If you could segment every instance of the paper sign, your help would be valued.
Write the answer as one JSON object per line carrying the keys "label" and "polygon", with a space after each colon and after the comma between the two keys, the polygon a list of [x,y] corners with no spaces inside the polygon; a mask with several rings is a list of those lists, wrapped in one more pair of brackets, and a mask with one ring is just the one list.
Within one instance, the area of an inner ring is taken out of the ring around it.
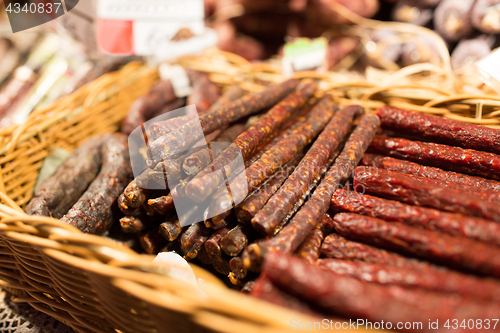
{"label": "paper sign", "polygon": [[494,51],[488,56],[477,62],[476,64],[481,74],[481,78],[483,82],[492,88],[498,93],[500,94],[500,65],[499,67],[500,59],[500,48]]}
{"label": "paper sign", "polygon": [[321,37],[321,38],[312,39],[304,38],[299,38],[290,43],[286,43],[283,50],[282,67],[283,65],[283,74],[288,76],[297,71],[310,70],[325,66],[328,42],[325,38]]}

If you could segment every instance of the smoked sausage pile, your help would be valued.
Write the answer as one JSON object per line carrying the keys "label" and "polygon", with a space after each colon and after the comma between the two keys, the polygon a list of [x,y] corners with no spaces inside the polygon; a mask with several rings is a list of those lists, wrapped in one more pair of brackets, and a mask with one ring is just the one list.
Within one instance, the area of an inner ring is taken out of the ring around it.
{"label": "smoked sausage pile", "polygon": [[[203,85],[191,100],[201,97],[203,107],[197,115],[183,115],[152,125],[144,134],[149,139],[143,152],[145,169],[132,179],[126,135],[120,133],[91,139],[76,150],[55,175],[41,186],[26,209],[27,213],[57,217],[85,232],[100,234],[119,232],[123,239],[134,239],[140,251],[152,254],[171,250],[213,272],[252,296],[320,318],[355,318],[381,322],[424,322],[421,330],[430,332],[428,321],[440,321],[439,332],[447,320],[493,321],[500,317],[500,174],[500,132],[484,127],[387,107],[372,115],[356,104],[340,108],[329,94],[319,95],[317,81],[291,79],[265,87],[262,91],[245,94],[240,88],[232,87],[223,92]],[[168,94],[157,94],[157,90],[169,84],[161,83],[132,108],[130,118],[139,126],[167,103]],[[199,73],[195,80],[206,80]]]}

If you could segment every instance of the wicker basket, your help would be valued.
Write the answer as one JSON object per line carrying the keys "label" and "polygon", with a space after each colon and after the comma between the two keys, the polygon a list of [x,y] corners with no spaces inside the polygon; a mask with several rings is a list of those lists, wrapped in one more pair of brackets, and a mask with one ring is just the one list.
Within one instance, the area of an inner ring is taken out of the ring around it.
{"label": "wicker basket", "polygon": [[[48,108],[34,112],[24,125],[0,131],[0,284],[18,297],[17,302],[25,302],[80,332],[204,332],[211,331],[234,332],[278,332],[290,330],[290,320],[295,319],[302,322],[318,320],[243,295],[227,288],[218,279],[197,266],[192,266],[195,273],[205,281],[202,285],[203,293],[184,282],[169,278],[162,267],[152,264],[153,256],[140,255],[117,243],[102,237],[84,234],[75,228],[56,219],[25,215],[22,208],[30,198],[43,160],[55,146],[72,150],[90,136],[115,131],[134,99],[145,93],[158,78],[157,72],[134,62],[119,71],[102,77]],[[339,82],[334,74],[301,73],[301,76],[321,77],[323,91],[332,91],[341,104],[360,103],[371,110],[385,103],[453,117],[465,117],[467,121],[486,122],[493,126],[498,126],[497,111],[500,99],[493,96],[454,96],[435,87],[416,84],[405,84],[379,87],[369,82]],[[210,51],[202,58],[185,58],[180,62],[192,68],[203,69],[209,64],[212,79],[222,85],[238,83],[250,90],[260,89],[259,82],[281,80],[279,70],[273,65],[252,65],[233,55]],[[472,116],[481,107],[482,119]]]}

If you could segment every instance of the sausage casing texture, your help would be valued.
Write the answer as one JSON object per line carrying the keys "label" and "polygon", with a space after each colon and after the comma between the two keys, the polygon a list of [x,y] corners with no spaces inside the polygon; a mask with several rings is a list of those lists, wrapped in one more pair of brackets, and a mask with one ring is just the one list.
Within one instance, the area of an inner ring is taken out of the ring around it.
{"label": "sausage casing texture", "polygon": [[176,101],[176,96],[173,87],[170,81],[162,80],[154,84],[146,95],[136,100],[132,105],[128,113],[122,122],[121,131],[125,134],[129,134],[136,128],[152,117],[165,107],[167,103]]}
{"label": "sausage casing texture", "polygon": [[265,253],[271,249],[277,249],[288,252],[294,252],[325,214],[329,208],[332,195],[338,187],[343,185],[353,173],[355,166],[359,163],[379,125],[379,120],[377,116],[373,115],[365,115],[351,135],[342,152],[326,175],[319,186],[311,197],[286,226],[274,236],[259,244],[252,244],[243,252],[245,267],[257,270]]}
{"label": "sausage casing texture", "polygon": [[325,215],[318,224],[317,224],[297,250],[296,254],[312,263],[319,259],[321,246],[325,237],[333,230],[333,220],[329,214],[325,214]]}
{"label": "sausage casing texture", "polygon": [[493,244],[500,246],[500,224],[491,221],[459,214],[453,214],[434,209],[409,205],[396,201],[388,200],[350,191],[339,189],[334,194],[332,198],[332,209],[335,211],[356,213],[369,216],[387,221],[400,222],[412,226],[446,233],[458,237],[465,237]]}
{"label": "sausage casing texture", "polygon": [[383,265],[387,265],[414,270],[435,270],[439,268],[427,262],[411,258],[405,257],[399,254],[358,242],[349,240],[338,234],[332,233],[326,237],[321,247],[321,253],[324,257],[342,260],[362,261],[364,262]]}
{"label": "sausage casing texture", "polygon": [[372,166],[384,169],[401,172],[406,174],[410,174],[450,182],[487,189],[489,190],[500,191],[500,182],[482,177],[472,176],[460,173],[445,170],[434,167],[425,166],[412,162],[393,158],[386,156],[371,154],[365,154],[361,162],[361,165],[368,166]]}
{"label": "sausage casing texture", "polygon": [[196,80],[192,80],[192,86],[193,90],[191,94],[187,97],[187,105],[191,105],[194,104],[199,115],[207,112],[213,104],[217,101],[221,94],[221,90],[216,84],[209,80],[208,75],[200,73],[196,76]]}
{"label": "sausage casing texture", "polygon": [[250,293],[249,292],[250,296],[263,300],[276,305],[290,309],[313,316],[319,317],[320,315],[311,308],[308,304],[285,292],[276,287],[264,274],[253,283]]}
{"label": "sausage casing texture", "polygon": [[[210,147],[208,147],[192,154],[185,158],[183,162],[183,169],[186,174],[191,175],[195,175],[203,170],[207,166],[225,149],[244,131],[244,124],[234,124],[226,129],[215,139],[211,142]],[[215,145],[211,144],[216,143]]]}
{"label": "sausage casing texture", "polygon": [[231,256],[236,256],[249,244],[249,240],[253,240],[256,236],[255,232],[250,226],[246,225],[239,224],[228,232],[221,240],[220,244],[223,251],[227,254]]}
{"label": "sausage casing texture", "polygon": [[257,148],[264,142],[269,140],[273,132],[280,128],[286,120],[290,118],[295,111],[303,106],[316,90],[316,83],[311,80],[305,80],[297,90],[275,106],[263,116],[259,118],[258,123],[243,133],[210,165],[196,177],[187,184],[185,188],[186,195],[192,200],[196,202],[201,202],[207,199],[218,187],[224,179],[223,173],[230,176],[239,166],[237,157],[241,155],[243,161],[248,160],[250,156],[254,154]]}
{"label": "sausage casing texture", "polygon": [[431,329],[427,324],[429,320],[442,323],[451,318],[456,318],[459,322],[478,319],[495,318],[500,311],[498,304],[477,302],[455,295],[443,294],[419,290],[406,289],[398,286],[382,286],[370,282],[360,281],[351,277],[339,275],[316,266],[299,257],[276,251],[267,256],[264,266],[264,271],[266,275],[278,288],[320,308],[325,312],[351,318],[363,318],[373,322],[421,322],[425,324],[408,331],[415,332],[447,332],[448,330],[439,325],[440,330]]}
{"label": "sausage casing texture", "polygon": [[230,231],[230,227],[225,227],[218,230],[211,235],[209,239],[205,242],[204,246],[207,252],[212,258],[217,257],[221,257],[222,252],[221,249],[221,239]]}
{"label": "sausage casing texture", "polygon": [[[292,208],[294,204],[298,201],[321,171],[322,167],[326,166],[329,158],[338,147],[343,139],[350,132],[355,117],[364,110],[358,106],[349,106],[337,112],[330,121],[294,172],[286,181],[278,191],[252,219],[252,224],[256,230],[264,234],[271,235]],[[327,105],[333,108],[333,101]]]}
{"label": "sausage casing texture", "polygon": [[470,275],[448,270],[419,271],[411,269],[400,268],[388,265],[380,265],[361,262],[333,259],[321,259],[317,261],[317,265],[340,275],[350,276],[360,280],[386,285],[397,285],[408,288],[415,288],[438,292],[458,294],[464,297],[483,301],[498,302],[500,299],[500,282],[494,279],[481,278]]}
{"label": "sausage casing texture", "polygon": [[[175,131],[173,131],[155,140],[148,148],[148,166],[153,167],[160,161],[174,156],[200,139],[203,134],[208,134],[225,126],[243,117],[254,113],[265,108],[275,104],[294,89],[298,85],[299,81],[295,79],[291,79],[279,84],[270,86],[259,92],[247,95],[218,109],[212,111],[203,115],[196,119],[187,123]],[[197,129],[201,125],[202,133],[198,133]]]}
{"label": "sausage casing texture", "polygon": [[407,160],[421,164],[432,166],[452,171],[499,180],[500,180],[500,156],[492,153],[462,148],[427,142],[421,142],[398,138],[391,138],[377,134],[374,138],[371,144],[370,149],[377,153]]}
{"label": "sausage casing texture", "polygon": [[427,180],[421,176],[418,180],[415,176],[404,174],[399,172],[371,167],[358,167],[355,172],[354,183],[354,188],[358,191],[419,206],[424,206],[441,210],[473,216],[498,222],[500,222],[500,209],[496,203],[489,202],[463,191],[436,184],[435,180]]}
{"label": "sausage casing texture", "polygon": [[109,136],[105,135],[89,139],[74,151],[70,157],[59,167],[55,174],[41,184],[40,188],[36,191],[33,197],[25,208],[27,214],[34,215],[51,216],[55,218],[61,218],[78,200],[99,172],[102,159],[101,147],[105,141]]}
{"label": "sausage casing texture", "polygon": [[60,219],[75,226],[83,232],[95,234],[100,234],[107,230],[113,222],[116,213],[114,207],[119,196],[133,177],[128,148],[127,136],[120,134],[114,134],[107,139],[102,148],[103,164],[98,175],[75,205]]}
{"label": "sausage casing texture", "polygon": [[211,236],[212,232],[211,230],[206,228],[202,223],[194,223],[187,228],[182,234],[180,238],[181,249],[184,254],[186,260],[194,259],[203,246],[207,239]]}
{"label": "sausage casing texture", "polygon": [[337,232],[347,238],[364,242],[370,244],[421,258],[454,268],[476,273],[498,277],[500,276],[500,248],[464,238],[460,238],[412,227],[399,223],[389,223],[379,219],[350,213],[340,213],[334,217],[334,227]]}
{"label": "sausage casing texture", "polygon": [[485,126],[467,123],[438,116],[424,114],[417,112],[409,111],[398,109],[391,107],[385,106],[378,109],[377,114],[381,120],[381,128],[394,130],[402,133],[424,138],[433,141],[454,146],[459,146],[464,148],[487,151],[500,154],[500,130],[489,128]]}

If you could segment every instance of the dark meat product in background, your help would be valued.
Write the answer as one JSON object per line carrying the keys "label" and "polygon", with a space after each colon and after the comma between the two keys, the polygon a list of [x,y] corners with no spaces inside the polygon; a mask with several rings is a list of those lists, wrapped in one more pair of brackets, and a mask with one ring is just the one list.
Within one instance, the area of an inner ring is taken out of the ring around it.
{"label": "dark meat product in background", "polygon": [[316,19],[330,26],[333,24],[344,24],[348,23],[347,19],[334,10],[334,5],[338,4],[363,17],[371,17],[379,10],[379,2],[376,0],[361,0],[357,1],[347,0],[311,0],[311,6],[314,13],[318,16]]}
{"label": "dark meat product in background", "polygon": [[500,224],[490,221],[458,214],[452,214],[433,209],[409,205],[394,201],[387,200],[355,192],[338,189],[332,197],[332,210],[340,212],[349,212],[356,213],[381,219],[390,222],[401,222],[410,226],[419,227],[430,230],[438,231],[458,237],[463,237],[494,244],[500,247]]}
{"label": "dark meat product in background", "polygon": [[438,33],[445,39],[449,41],[457,41],[472,34],[473,30],[471,19],[472,8],[474,4],[475,0],[462,0],[458,1],[454,0],[442,0],[436,8],[434,18],[434,25]]}
{"label": "dark meat product in background", "polygon": [[286,216],[293,206],[305,192],[321,171],[320,169],[326,166],[329,158],[338,147],[343,139],[351,131],[355,117],[362,113],[363,109],[358,106],[349,106],[337,112],[330,121],[301,162],[294,172],[278,191],[258,213],[252,218],[252,224],[255,229],[264,234],[272,235],[277,227]]}
{"label": "dark meat product in background", "polygon": [[500,182],[484,178],[443,170],[438,168],[425,166],[412,162],[379,155],[369,154],[365,154],[360,164],[366,166],[371,166],[388,170],[396,171],[404,173],[423,177],[466,185],[496,191],[500,191]]}
{"label": "dark meat product in background", "polygon": [[490,54],[493,48],[495,41],[495,37],[491,36],[482,35],[471,39],[461,40],[458,44],[453,51],[451,55],[451,64],[453,69],[457,70],[463,67],[474,65],[478,61],[484,58]]}
{"label": "dark meat product in background", "polygon": [[98,174],[102,160],[102,152],[101,147],[103,143],[109,136],[105,135],[89,139],[74,151],[70,157],[59,167],[55,174],[45,181],[35,193],[25,209],[26,214],[35,215],[50,216],[56,218],[61,218],[78,200]]}
{"label": "dark meat product in background", "polygon": [[396,4],[392,12],[392,19],[395,21],[409,23],[421,26],[427,26],[433,17],[433,9],[429,8],[426,8],[426,6],[417,2],[413,0],[399,0]]}
{"label": "dark meat product in background", "polygon": [[185,190],[186,195],[192,200],[196,202],[201,202],[207,199],[210,194],[214,192],[223,180],[223,175],[221,171],[224,170],[226,175],[231,175],[236,168],[241,167],[238,165],[233,165],[239,160],[235,159],[240,155],[244,161],[248,160],[256,151],[258,147],[270,139],[273,132],[280,128],[286,120],[288,120],[296,110],[304,106],[308,99],[313,95],[316,90],[316,83],[311,80],[304,80],[296,91],[287,96],[284,100],[277,104],[263,116],[259,118],[258,124],[252,127],[242,134],[209,166],[186,185]]}
{"label": "dark meat product in background", "polygon": [[472,10],[472,25],[479,30],[485,33],[492,34],[500,34],[500,0],[476,0]]}
{"label": "dark meat product in background", "polygon": [[408,203],[413,205],[422,206],[473,216],[500,222],[500,207],[496,204],[484,200],[462,190],[458,190],[436,184],[434,180],[427,180],[422,177],[418,179],[413,176],[394,171],[385,170],[372,167],[358,167],[355,172],[354,183],[354,187],[358,192],[362,192]]}
{"label": "dark meat product in background", "polygon": [[401,65],[404,67],[419,63],[431,63],[437,65],[441,64],[442,61],[438,45],[435,39],[428,35],[419,34],[406,42],[403,46],[401,57]]}
{"label": "dark meat product in background", "polygon": [[197,119],[197,115],[186,115],[172,118],[162,121],[155,122],[149,126],[148,133],[148,141],[153,141],[164,135],[168,133],[176,130],[188,122],[194,119]]}
{"label": "dark meat product in background", "polygon": [[321,246],[325,237],[332,231],[333,227],[333,220],[327,213],[310,233],[304,241],[297,250],[296,254],[312,263],[313,263],[319,258]]}
{"label": "dark meat product in background", "polygon": [[107,230],[116,218],[116,210],[114,206],[118,198],[125,188],[133,178],[133,174],[130,161],[127,136],[122,134],[113,134],[104,143],[102,149],[102,155],[103,163],[100,172],[85,192],[73,206],[60,220],[66,222],[76,227],[83,232],[94,234],[100,234]]}
{"label": "dark meat product in background", "polygon": [[[500,308],[497,303],[481,303],[455,295],[451,295],[418,290],[405,289],[398,286],[384,286],[333,273],[301,259],[282,252],[273,252],[267,256],[264,266],[264,274],[275,285],[282,290],[329,313],[351,318],[364,318],[371,322],[390,322],[394,324],[400,322],[413,323],[408,331],[415,332],[449,332],[442,325],[451,318],[457,319],[459,323],[469,320],[492,318],[497,318]],[[431,329],[427,323],[439,320],[439,330]],[[422,323],[415,327],[414,323]]]}
{"label": "dark meat product in background", "polygon": [[187,105],[195,104],[198,115],[200,115],[207,112],[213,104],[217,101],[221,94],[221,90],[216,84],[209,80],[208,75],[201,73],[196,73],[196,78],[193,80],[191,80],[193,90],[191,94],[187,99]]}
{"label": "dark meat product in background", "polygon": [[[269,86],[259,92],[243,96],[242,98],[221,107],[221,108],[205,114],[198,119],[192,121],[184,125],[180,128],[163,136],[151,143],[148,149],[148,165],[150,168],[154,166],[163,159],[167,159],[178,154],[201,138],[203,134],[209,134],[241,118],[252,114],[267,107],[274,105],[288,94],[298,85],[299,81],[295,79],[291,79],[278,84]],[[196,129],[201,125],[202,133],[197,133]]]}
{"label": "dark meat product in background", "polygon": [[432,166],[452,171],[499,180],[500,180],[500,156],[492,153],[456,147],[433,143],[414,141],[398,138],[391,138],[377,134],[373,139],[370,146],[370,150],[377,153],[393,157],[412,161],[420,164]]}
{"label": "dark meat product in background", "polygon": [[396,253],[386,251],[386,250],[361,243],[349,240],[337,234],[333,233],[326,237],[321,247],[321,255],[330,258],[343,260],[362,261],[368,263],[383,265],[387,265],[419,271],[438,270],[438,271],[443,269],[426,262],[422,261],[416,259],[405,257]]}
{"label": "dark meat product in background", "polygon": [[320,267],[324,268],[340,275],[353,277],[359,280],[385,285],[397,285],[408,288],[414,288],[438,292],[455,294],[478,301],[498,302],[500,299],[500,282],[494,279],[485,278],[481,278],[448,270],[419,271],[411,269],[399,268],[395,266],[371,264],[363,262],[359,262],[334,259],[320,259],[315,263]]}
{"label": "dark meat product in background", "polygon": [[416,112],[403,110],[386,106],[378,109],[377,114],[381,120],[381,128],[386,129],[393,130],[406,135],[411,135],[431,140],[440,143],[469,149],[482,150],[500,154],[500,131],[496,129],[492,129],[484,126],[466,123],[437,116],[424,114]]}
{"label": "dark meat product in background", "polygon": [[337,232],[347,238],[364,242],[373,245],[429,260],[443,265],[476,273],[493,276],[500,277],[500,248],[464,238],[460,238],[407,226],[400,223],[389,223],[382,220],[356,214],[346,213],[339,213],[334,218],[334,227]]}
{"label": "dark meat product in background", "polygon": [[129,135],[135,128],[142,125],[146,121],[159,114],[160,111],[169,103],[173,102],[177,99],[171,81],[161,80],[153,85],[147,95],[136,100],[132,105],[126,117],[123,119],[121,129],[122,133]]}
{"label": "dark meat product in background", "polygon": [[319,186],[311,197],[286,226],[278,233],[273,237],[261,243],[255,243],[247,247],[243,254],[244,263],[246,268],[258,271],[263,258],[269,250],[276,249],[288,252],[295,251],[325,214],[330,206],[331,197],[336,189],[344,184],[351,176],[355,167],[360,161],[375,133],[378,130],[380,122],[377,116],[373,115],[366,115],[362,117],[360,122],[349,138],[342,152]]}

